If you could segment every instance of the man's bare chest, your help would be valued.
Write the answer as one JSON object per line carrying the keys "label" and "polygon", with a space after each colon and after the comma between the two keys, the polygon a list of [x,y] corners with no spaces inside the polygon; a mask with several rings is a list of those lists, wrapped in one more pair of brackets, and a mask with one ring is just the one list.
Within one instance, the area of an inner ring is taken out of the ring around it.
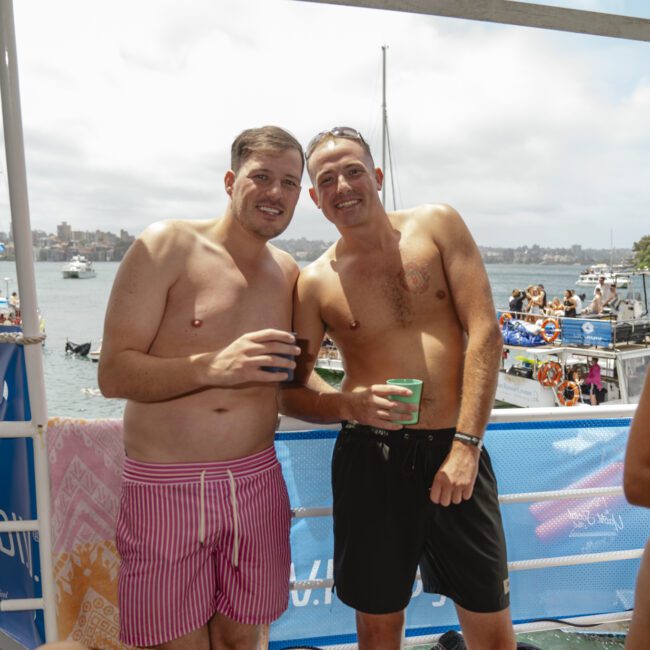
{"label": "man's bare chest", "polygon": [[440,309],[449,309],[450,303],[449,289],[439,255],[431,254],[403,258],[397,263],[382,264],[379,260],[373,265],[351,265],[334,276],[326,292],[322,310],[323,318],[329,330],[363,329],[367,334],[380,332],[387,329],[410,328],[423,319],[432,319]]}

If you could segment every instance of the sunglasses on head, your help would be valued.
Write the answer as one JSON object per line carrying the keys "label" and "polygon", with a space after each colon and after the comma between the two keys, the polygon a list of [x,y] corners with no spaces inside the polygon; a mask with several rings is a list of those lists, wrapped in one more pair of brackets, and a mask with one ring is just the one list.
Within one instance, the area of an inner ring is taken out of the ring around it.
{"label": "sunglasses on head", "polygon": [[369,147],[360,132],[353,128],[344,126],[338,126],[321,132],[312,138],[309,142],[305,152],[305,159],[308,160],[312,154],[314,150],[326,136],[341,137],[356,140],[361,142],[365,149],[369,150]]}

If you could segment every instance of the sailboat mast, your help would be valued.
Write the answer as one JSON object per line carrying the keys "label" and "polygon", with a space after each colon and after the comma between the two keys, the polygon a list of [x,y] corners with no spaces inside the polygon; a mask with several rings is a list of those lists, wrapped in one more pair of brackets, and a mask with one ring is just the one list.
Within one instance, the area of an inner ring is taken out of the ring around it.
{"label": "sailboat mast", "polygon": [[[382,130],[382,170],[386,175],[386,160],[387,138],[387,115],[386,92],[386,53],[388,46],[383,44],[382,49]],[[382,186],[382,204],[386,207],[386,183],[384,182]]]}

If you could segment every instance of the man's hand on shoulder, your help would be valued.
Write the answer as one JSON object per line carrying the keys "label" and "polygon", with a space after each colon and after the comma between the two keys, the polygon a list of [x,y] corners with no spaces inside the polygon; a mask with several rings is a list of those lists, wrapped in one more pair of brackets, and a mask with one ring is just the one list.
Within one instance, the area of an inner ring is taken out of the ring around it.
{"label": "man's hand on shoulder", "polygon": [[375,384],[368,388],[363,388],[348,392],[341,393],[342,405],[341,411],[342,419],[352,421],[382,429],[393,430],[400,430],[404,426],[395,421],[409,419],[413,412],[417,410],[417,404],[393,401],[388,398],[392,395],[410,396],[411,391],[404,387],[385,384]]}
{"label": "man's hand on shoulder", "polygon": [[431,502],[445,506],[452,504],[459,504],[464,500],[470,499],[472,495],[476,478],[478,473],[478,464],[481,452],[478,448],[455,441],[452,446],[449,454],[435,475],[430,491]]}

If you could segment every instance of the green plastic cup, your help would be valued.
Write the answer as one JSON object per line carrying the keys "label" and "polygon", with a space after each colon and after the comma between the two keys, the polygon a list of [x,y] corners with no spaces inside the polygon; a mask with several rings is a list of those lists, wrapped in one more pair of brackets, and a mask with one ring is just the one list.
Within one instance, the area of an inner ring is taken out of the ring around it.
{"label": "green plastic cup", "polygon": [[389,400],[394,401],[408,403],[414,403],[418,405],[418,410],[412,413],[408,419],[394,421],[399,424],[416,424],[419,419],[419,405],[421,396],[423,381],[418,379],[398,378],[386,380],[387,384],[397,385],[406,387],[412,391],[412,396],[390,395]]}

